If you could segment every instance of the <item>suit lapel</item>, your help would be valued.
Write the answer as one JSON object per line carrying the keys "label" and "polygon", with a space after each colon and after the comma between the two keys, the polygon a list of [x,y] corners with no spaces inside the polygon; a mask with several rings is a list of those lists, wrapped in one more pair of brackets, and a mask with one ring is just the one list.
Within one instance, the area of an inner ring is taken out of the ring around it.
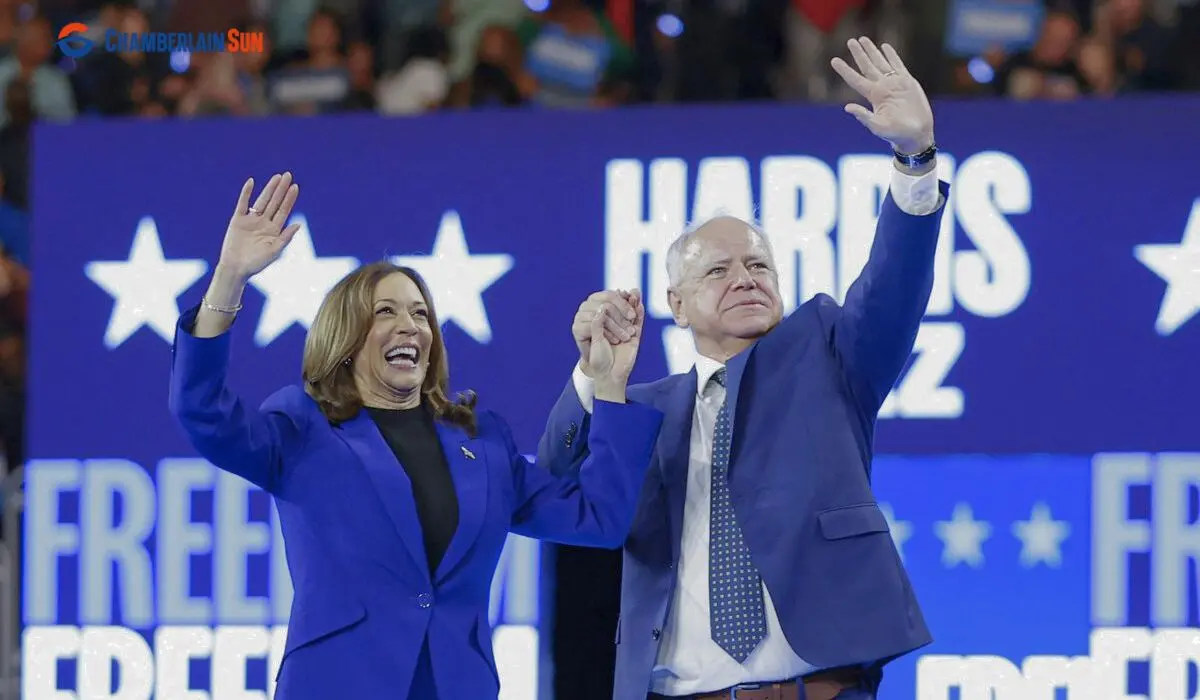
{"label": "suit lapel", "polygon": [[[412,559],[412,566],[421,573],[423,581],[429,582],[428,562],[424,548],[422,530],[416,512],[411,483],[399,462],[370,417],[365,410],[361,410],[354,418],[342,424],[340,434],[359,459],[372,482],[386,512],[393,524],[396,532]],[[388,557],[383,557],[383,563],[395,572],[394,562],[390,562]]]}
{"label": "suit lapel", "polygon": [[449,466],[457,497],[459,517],[457,527],[446,552],[437,569],[434,583],[439,583],[446,578],[463,559],[477,538],[485,520],[488,491],[488,468],[484,444],[479,439],[469,439],[465,433],[457,428],[438,423],[437,428],[443,451]]}
{"label": "suit lapel", "polygon": [[694,367],[690,373],[681,376],[661,395],[659,408],[664,412],[664,420],[660,433],[659,444],[660,466],[667,494],[673,561],[677,561],[679,557],[689,464],[690,440],[696,395],[697,374]]}
{"label": "suit lapel", "polygon": [[727,388],[726,401],[729,409],[732,426],[729,473],[731,478],[734,467],[734,457],[739,434],[738,425],[738,415],[739,399],[747,366],[757,344],[756,343],[732,358],[726,364]]}

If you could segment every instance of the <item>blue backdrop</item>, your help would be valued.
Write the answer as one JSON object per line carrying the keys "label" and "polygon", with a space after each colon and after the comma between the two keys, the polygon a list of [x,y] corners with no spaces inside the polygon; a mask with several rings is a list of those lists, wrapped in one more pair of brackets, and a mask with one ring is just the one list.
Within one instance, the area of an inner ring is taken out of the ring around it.
{"label": "blue backdrop", "polygon": [[[303,189],[294,217],[305,224],[281,262],[255,279],[236,327],[232,382],[253,402],[298,378],[303,335],[324,291],[356,263],[396,255],[428,276],[445,329],[455,387],[477,389],[484,404],[502,411],[529,452],[575,360],[568,327],[577,304],[596,288],[638,286],[648,295],[647,333],[635,378],[650,379],[691,365],[690,339],[668,323],[663,263],[670,240],[690,220],[721,210],[760,219],[771,237],[789,305],[823,291],[840,296],[863,265],[890,166],[885,148],[838,108],[770,107],[451,115],[403,120],[357,117],[284,120],[88,123],[38,128],[34,164],[34,270],[24,619],[26,692],[121,685],[132,699],[191,686],[214,700],[261,697],[278,657],[291,593],[266,498],[196,459],[166,410],[169,341],[178,310],[199,302],[242,180],[290,168]],[[1195,174],[1200,99],[1067,104],[947,103],[936,106],[943,177],[955,183],[938,256],[936,285],[913,360],[885,407],[878,431],[876,481],[937,642],[889,668],[884,699],[942,700],[992,683],[1008,698],[1031,699],[1058,680],[1105,690],[1127,685],[1158,700],[1190,697],[1185,656],[1198,656],[1197,577],[1200,446],[1193,407],[1200,384],[1200,186]],[[495,588],[493,615],[506,698],[532,700],[537,680],[538,548],[514,539]],[[105,653],[125,659],[114,679]]]}

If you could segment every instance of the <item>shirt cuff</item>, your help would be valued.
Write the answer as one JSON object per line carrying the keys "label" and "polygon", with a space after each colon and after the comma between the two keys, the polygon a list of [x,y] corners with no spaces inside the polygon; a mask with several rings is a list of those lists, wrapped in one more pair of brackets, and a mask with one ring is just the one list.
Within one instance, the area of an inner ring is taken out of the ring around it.
{"label": "shirt cuff", "polygon": [[892,198],[900,210],[909,215],[922,216],[936,212],[943,205],[943,198],[938,189],[937,167],[923,175],[911,175],[893,168],[891,187]]}
{"label": "shirt cuff", "polygon": [[594,392],[594,384],[593,380],[585,375],[577,363],[572,375],[572,381],[580,403],[586,413],[591,414],[593,410]]}

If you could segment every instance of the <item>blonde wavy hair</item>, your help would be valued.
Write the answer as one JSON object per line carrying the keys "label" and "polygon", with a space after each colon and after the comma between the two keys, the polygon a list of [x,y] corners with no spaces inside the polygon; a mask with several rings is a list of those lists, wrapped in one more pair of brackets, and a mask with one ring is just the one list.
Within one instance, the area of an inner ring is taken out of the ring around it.
{"label": "blonde wavy hair", "polygon": [[354,381],[352,363],[364,344],[374,321],[374,304],[376,288],[384,278],[397,273],[405,275],[416,284],[428,308],[432,335],[427,368],[421,390],[422,399],[432,410],[435,419],[461,427],[474,437],[476,429],[475,406],[478,398],[473,391],[461,392],[451,401],[448,388],[449,364],[443,338],[427,284],[415,270],[384,261],[361,266],[338,282],[325,297],[308,332],[304,349],[302,369],[305,390],[318,404],[322,412],[331,423],[337,424],[353,418],[364,405]]}

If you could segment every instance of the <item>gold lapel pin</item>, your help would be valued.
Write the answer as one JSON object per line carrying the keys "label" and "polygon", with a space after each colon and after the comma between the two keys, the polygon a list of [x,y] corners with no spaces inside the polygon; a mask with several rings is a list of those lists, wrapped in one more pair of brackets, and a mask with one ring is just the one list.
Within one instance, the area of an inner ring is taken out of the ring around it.
{"label": "gold lapel pin", "polygon": [[460,446],[463,454],[467,459],[471,460],[475,459],[474,453],[469,450],[466,446]]}

